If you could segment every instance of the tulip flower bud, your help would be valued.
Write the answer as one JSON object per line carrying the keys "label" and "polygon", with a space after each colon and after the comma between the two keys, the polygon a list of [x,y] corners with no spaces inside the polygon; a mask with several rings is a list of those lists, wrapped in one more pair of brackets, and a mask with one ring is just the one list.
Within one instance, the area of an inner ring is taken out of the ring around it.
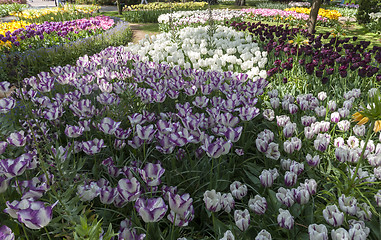
{"label": "tulip flower bud", "polygon": [[344,228],[341,228],[337,229],[333,229],[331,232],[331,236],[332,240],[345,240],[350,239],[349,237],[349,233]]}
{"label": "tulip flower bud", "polygon": [[255,239],[256,240],[272,240],[271,234],[267,231],[263,229],[258,233],[258,234]]}
{"label": "tulip flower bud", "polygon": [[328,223],[335,227],[342,225],[342,224],[344,220],[344,213],[340,212],[336,205],[327,205],[325,209],[323,211],[323,215],[325,219],[327,222]]}
{"label": "tulip flower bud", "polygon": [[293,172],[289,171],[286,171],[284,178],[285,185],[289,187],[295,185],[297,181],[297,174]]}
{"label": "tulip flower bud", "polygon": [[275,168],[271,170],[266,170],[266,169],[262,171],[260,176],[259,177],[260,180],[262,185],[265,187],[270,187],[272,186],[274,181],[279,175],[276,169]]}
{"label": "tulip flower bud", "polygon": [[340,120],[340,114],[338,112],[335,112],[331,113],[331,119],[330,117],[331,121],[331,122],[338,123]]}
{"label": "tulip flower bud", "polygon": [[278,215],[277,220],[280,227],[287,229],[292,229],[294,225],[294,219],[293,217],[288,210],[284,210],[280,208],[279,211],[280,214]]}
{"label": "tulip flower bud", "polygon": [[0,239],[7,240],[14,240],[15,238],[15,236],[11,229],[5,225],[4,225],[0,227]]}
{"label": "tulip flower bud", "polygon": [[307,154],[306,159],[307,162],[309,166],[313,167],[317,167],[315,166],[319,165],[320,161],[320,159],[319,155],[315,155],[313,158],[310,154]]}
{"label": "tulip flower bud", "polygon": [[230,230],[228,230],[224,233],[224,237],[219,240],[235,240],[235,238],[233,234]]}
{"label": "tulip flower bud", "polygon": [[208,190],[204,193],[204,197],[203,199],[207,210],[214,212],[216,212],[220,211],[222,207],[221,200],[221,194],[220,192],[216,192],[214,189],[210,191]]}
{"label": "tulip flower bud", "polygon": [[347,197],[343,194],[338,198],[338,200],[339,206],[342,211],[353,216],[355,216],[357,212],[357,199],[351,196]]}
{"label": "tulip flower bud", "polygon": [[230,190],[232,194],[236,199],[241,200],[245,195],[246,197],[247,191],[247,186],[238,181],[234,181],[230,186]]}
{"label": "tulip flower bud", "polygon": [[365,125],[356,125],[353,127],[353,131],[356,136],[364,136],[365,134]]}
{"label": "tulip flower bud", "polygon": [[347,120],[341,120],[343,121],[339,121],[337,125],[340,130],[345,132],[349,130],[350,126],[350,122]]}
{"label": "tulip flower bud", "polygon": [[311,240],[328,240],[328,231],[325,225],[321,224],[320,225],[314,224],[310,224],[308,228],[309,238]]}
{"label": "tulip flower bud", "polygon": [[259,215],[261,215],[265,213],[267,209],[267,202],[265,197],[261,197],[260,195],[257,195],[253,198],[255,199],[250,199],[248,203],[249,208],[254,212]]}
{"label": "tulip flower bud", "polygon": [[234,215],[234,219],[237,227],[242,231],[246,231],[248,228],[250,224],[250,214],[248,210],[246,209],[243,211],[239,210],[235,210]]}
{"label": "tulip flower bud", "polygon": [[234,198],[233,197],[231,193],[223,193],[221,197],[221,202],[222,208],[223,208],[225,212],[230,213],[233,208],[234,208],[235,204]]}
{"label": "tulip flower bud", "polygon": [[365,203],[362,203],[358,205],[358,207],[359,209],[357,210],[356,215],[360,220],[365,221],[370,221],[372,217],[372,213],[369,206]]}
{"label": "tulip flower bud", "polygon": [[167,212],[168,208],[164,201],[161,197],[157,198],[153,198],[147,199],[139,198],[135,203],[135,208],[138,213],[142,218],[144,222],[148,223],[149,222],[157,222],[161,220]]}
{"label": "tulip flower bud", "polygon": [[325,92],[319,92],[318,94],[318,98],[320,101],[324,101],[327,97],[327,93]]}
{"label": "tulip flower bud", "polygon": [[291,190],[280,187],[277,192],[276,195],[277,200],[288,207],[290,207],[294,204],[295,200],[294,196]]}

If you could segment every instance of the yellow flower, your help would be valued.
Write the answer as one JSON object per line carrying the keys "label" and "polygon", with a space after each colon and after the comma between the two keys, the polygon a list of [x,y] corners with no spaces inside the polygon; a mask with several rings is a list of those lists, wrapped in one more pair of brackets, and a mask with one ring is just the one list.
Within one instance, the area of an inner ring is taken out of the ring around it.
{"label": "yellow flower", "polygon": [[377,132],[381,130],[381,120],[377,120],[376,122],[375,120],[375,124],[373,130],[373,131],[377,133]]}
{"label": "yellow flower", "polygon": [[295,41],[292,40],[289,40],[288,43],[291,44]]}
{"label": "yellow flower", "polygon": [[368,122],[369,120],[369,118],[368,117],[364,117],[361,113],[362,112],[356,112],[356,113],[352,115],[352,120],[359,123],[356,124],[358,125],[362,125]]}

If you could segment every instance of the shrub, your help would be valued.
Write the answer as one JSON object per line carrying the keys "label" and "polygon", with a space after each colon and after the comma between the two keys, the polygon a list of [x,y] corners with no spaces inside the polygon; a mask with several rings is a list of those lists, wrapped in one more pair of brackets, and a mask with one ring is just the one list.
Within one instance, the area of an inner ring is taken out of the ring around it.
{"label": "shrub", "polygon": [[357,14],[357,21],[362,24],[371,22],[370,21],[370,18],[369,13],[377,12],[381,10],[381,2],[377,0],[361,0],[359,6]]}

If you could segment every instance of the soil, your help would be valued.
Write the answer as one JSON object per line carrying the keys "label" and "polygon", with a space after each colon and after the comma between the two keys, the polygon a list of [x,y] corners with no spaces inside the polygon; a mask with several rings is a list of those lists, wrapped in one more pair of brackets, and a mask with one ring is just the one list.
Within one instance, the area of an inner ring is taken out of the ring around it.
{"label": "soil", "polygon": [[142,26],[145,26],[142,24],[133,24],[129,23],[130,27],[133,33],[133,37],[132,41],[133,43],[137,43],[142,39],[144,39],[146,34],[148,34],[150,36],[158,34],[159,33],[153,32],[148,32],[140,30]]}

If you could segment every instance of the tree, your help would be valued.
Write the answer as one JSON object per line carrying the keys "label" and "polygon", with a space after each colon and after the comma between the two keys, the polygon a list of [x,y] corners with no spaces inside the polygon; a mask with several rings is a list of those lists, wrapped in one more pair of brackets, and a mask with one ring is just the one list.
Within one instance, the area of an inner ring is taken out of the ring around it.
{"label": "tree", "polygon": [[246,0],[235,0],[235,4],[238,6],[244,6],[246,2]]}
{"label": "tree", "polygon": [[117,0],[116,3],[117,1],[118,15],[122,15],[122,5],[121,0]]}
{"label": "tree", "polygon": [[308,31],[311,35],[315,29],[317,19],[319,10],[322,3],[322,0],[313,0],[309,17],[307,24],[308,28]]}

